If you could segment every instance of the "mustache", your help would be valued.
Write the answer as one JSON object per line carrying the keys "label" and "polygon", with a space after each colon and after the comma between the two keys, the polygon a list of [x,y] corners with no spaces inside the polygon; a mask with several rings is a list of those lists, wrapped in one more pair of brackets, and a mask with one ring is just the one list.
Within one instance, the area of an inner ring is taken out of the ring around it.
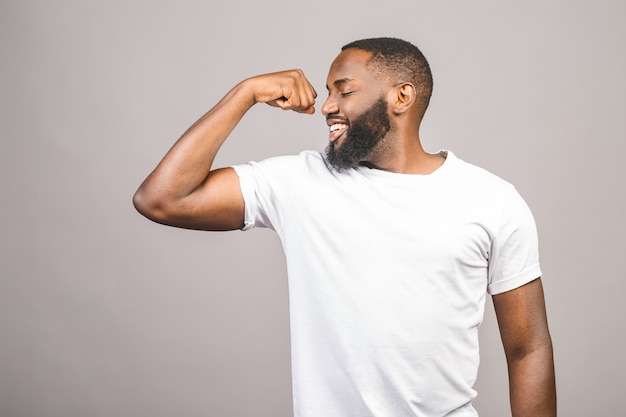
{"label": "mustache", "polygon": [[326,117],[326,119],[327,123],[332,122],[339,122],[343,123],[348,124],[348,120],[347,118],[335,115],[330,115]]}

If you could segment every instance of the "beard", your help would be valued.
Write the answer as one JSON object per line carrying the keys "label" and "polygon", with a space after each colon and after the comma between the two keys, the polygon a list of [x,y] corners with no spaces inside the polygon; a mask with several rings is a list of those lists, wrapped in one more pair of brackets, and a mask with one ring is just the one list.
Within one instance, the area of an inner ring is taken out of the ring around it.
{"label": "beard", "polygon": [[374,149],[388,133],[390,129],[390,119],[388,113],[388,106],[386,100],[381,97],[378,101],[356,118],[354,121],[350,122],[346,132],[346,137],[341,145],[337,148],[334,143],[330,143],[326,149],[326,157],[329,164],[335,171],[342,172],[343,170],[356,167],[368,157]]}

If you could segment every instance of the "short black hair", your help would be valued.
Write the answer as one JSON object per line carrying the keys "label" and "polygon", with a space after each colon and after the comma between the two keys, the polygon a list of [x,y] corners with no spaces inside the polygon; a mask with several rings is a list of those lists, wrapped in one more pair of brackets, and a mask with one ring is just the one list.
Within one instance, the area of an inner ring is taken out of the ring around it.
{"label": "short black hair", "polygon": [[360,49],[373,54],[367,64],[385,77],[391,78],[394,83],[409,82],[415,86],[417,93],[417,98],[424,112],[428,106],[433,88],[433,79],[428,61],[422,53],[415,45],[401,39],[388,37],[381,37],[358,40],[347,44],[341,48],[342,51],[352,48]]}

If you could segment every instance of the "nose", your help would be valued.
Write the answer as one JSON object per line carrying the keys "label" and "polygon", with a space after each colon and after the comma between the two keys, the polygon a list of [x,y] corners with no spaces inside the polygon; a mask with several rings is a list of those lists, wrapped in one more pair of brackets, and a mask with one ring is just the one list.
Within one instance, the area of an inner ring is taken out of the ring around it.
{"label": "nose", "polygon": [[338,110],[336,102],[329,93],[328,97],[325,101],[321,108],[322,113],[324,116],[328,116],[329,114],[333,114],[338,112]]}

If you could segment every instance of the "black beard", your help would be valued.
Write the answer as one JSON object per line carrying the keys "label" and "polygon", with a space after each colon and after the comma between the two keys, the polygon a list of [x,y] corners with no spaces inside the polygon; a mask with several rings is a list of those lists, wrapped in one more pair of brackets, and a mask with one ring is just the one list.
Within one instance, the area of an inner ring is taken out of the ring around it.
{"label": "black beard", "polygon": [[386,135],[390,129],[390,121],[387,103],[384,98],[381,98],[352,122],[351,121],[347,129],[346,137],[341,145],[337,150],[332,142],[326,149],[326,155],[329,165],[339,173],[346,169],[355,167],[367,157],[376,146]]}

